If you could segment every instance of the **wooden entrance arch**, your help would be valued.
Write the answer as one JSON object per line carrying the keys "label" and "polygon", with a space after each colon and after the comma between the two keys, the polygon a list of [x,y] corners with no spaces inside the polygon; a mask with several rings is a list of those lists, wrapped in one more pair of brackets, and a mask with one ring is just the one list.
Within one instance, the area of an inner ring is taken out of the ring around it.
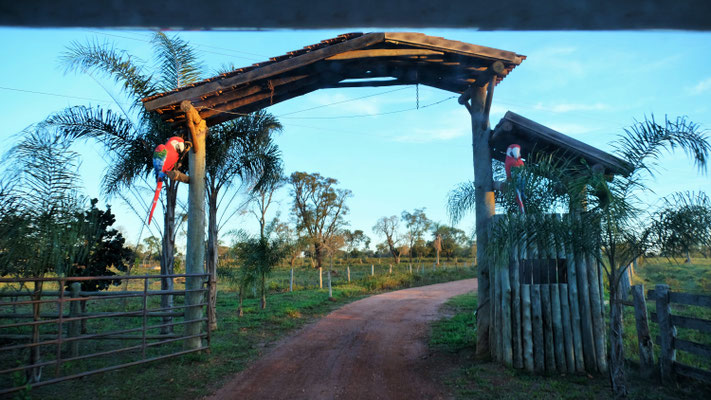
{"label": "wooden entrance arch", "polygon": [[[167,123],[176,126],[186,124],[192,136],[193,149],[190,153],[190,183],[186,270],[188,274],[204,272],[204,187],[205,137],[208,127],[319,89],[412,84],[421,84],[460,94],[459,101],[471,114],[476,195],[476,220],[479,305],[477,354],[482,357],[489,357],[489,273],[485,250],[488,242],[487,231],[494,212],[489,115],[494,87],[524,60],[525,56],[512,52],[411,32],[373,32],[344,34],[271,59],[168,92],[142,99],[146,110],[155,112]],[[201,308],[186,310],[186,319],[201,319]],[[201,282],[187,282],[188,289],[197,289]],[[197,304],[198,299],[186,299]]]}

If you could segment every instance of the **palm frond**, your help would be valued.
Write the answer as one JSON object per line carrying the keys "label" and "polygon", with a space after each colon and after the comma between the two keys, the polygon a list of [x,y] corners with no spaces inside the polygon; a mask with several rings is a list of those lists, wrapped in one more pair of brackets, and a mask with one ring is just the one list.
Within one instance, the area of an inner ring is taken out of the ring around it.
{"label": "palm frond", "polygon": [[160,91],[170,91],[198,81],[200,78],[200,73],[201,67],[194,49],[185,41],[176,36],[170,37],[163,32],[159,32],[154,35],[152,42],[154,46],[154,51],[159,65],[160,77],[158,83]]}
{"label": "palm frond", "polygon": [[156,93],[157,89],[152,82],[150,75],[144,74],[141,67],[135,63],[136,59],[125,51],[116,49],[112,43],[108,42],[101,43],[95,40],[82,44],[74,41],[61,56],[60,59],[68,72],[78,72],[101,75],[110,78],[117,84],[121,85],[122,89],[136,102],[135,106],[140,106],[140,99],[144,98]]}

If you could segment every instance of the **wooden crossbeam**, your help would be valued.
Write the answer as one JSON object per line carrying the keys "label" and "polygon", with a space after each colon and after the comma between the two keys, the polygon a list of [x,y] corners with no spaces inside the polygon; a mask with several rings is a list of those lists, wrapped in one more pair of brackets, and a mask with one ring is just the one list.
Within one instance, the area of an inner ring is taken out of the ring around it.
{"label": "wooden crossbeam", "polygon": [[436,51],[425,49],[369,49],[367,50],[353,50],[342,53],[326,58],[327,61],[343,60],[347,60],[367,58],[394,57],[421,56],[444,56],[444,53],[440,51]]}
{"label": "wooden crossbeam", "polygon": [[145,110],[150,111],[177,103],[187,99],[195,100],[205,95],[259,79],[264,79],[311,64],[337,54],[379,43],[383,41],[384,33],[375,33],[368,34],[343,42],[312,51],[293,58],[278,62],[227,78],[211,81],[153,99],[144,103]]}

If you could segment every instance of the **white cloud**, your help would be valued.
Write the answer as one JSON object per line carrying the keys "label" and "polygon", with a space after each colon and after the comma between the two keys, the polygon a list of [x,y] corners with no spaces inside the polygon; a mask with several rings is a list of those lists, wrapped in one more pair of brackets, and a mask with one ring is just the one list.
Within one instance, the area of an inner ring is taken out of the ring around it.
{"label": "white cloud", "polygon": [[689,89],[689,92],[693,94],[700,94],[709,91],[711,91],[711,78],[707,78],[707,79],[701,81],[696,84],[696,85]]}
{"label": "white cloud", "polygon": [[535,109],[544,111],[548,111],[556,113],[564,113],[574,111],[598,111],[610,109],[609,105],[603,103],[587,104],[566,103],[562,103],[549,105],[545,105],[541,103],[539,103],[534,106]]}
{"label": "white cloud", "polygon": [[426,143],[438,141],[446,141],[469,135],[471,135],[471,126],[469,114],[462,106],[461,109],[454,110],[443,114],[439,114],[437,119],[428,122],[427,126],[432,126],[432,129],[424,128],[415,128],[405,134],[394,137],[393,140],[397,142],[410,143]]}

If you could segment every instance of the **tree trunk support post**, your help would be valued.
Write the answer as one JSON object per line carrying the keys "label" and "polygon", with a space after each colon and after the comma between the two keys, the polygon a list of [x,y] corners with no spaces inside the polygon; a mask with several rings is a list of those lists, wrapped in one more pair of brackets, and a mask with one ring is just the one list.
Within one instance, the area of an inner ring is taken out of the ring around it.
{"label": "tree trunk support post", "polygon": [[656,369],[653,352],[653,344],[648,323],[648,315],[646,302],[644,296],[644,285],[639,284],[631,287],[634,305],[636,326],[638,337],[638,341],[640,364],[640,372],[643,377],[647,379],[651,379],[656,376]]}
{"label": "tree trunk support post", "polygon": [[503,63],[496,61],[489,69],[489,73],[485,75],[460,96],[459,103],[465,106],[471,115],[473,157],[475,193],[477,252],[478,278],[478,291],[479,307],[477,311],[477,334],[476,356],[480,359],[487,359],[491,358],[489,331],[491,320],[489,292],[490,287],[489,270],[486,254],[491,219],[495,211],[493,186],[492,159],[489,144],[491,134],[489,120],[489,114],[497,75],[501,74],[504,69]]}
{"label": "tree trunk support post", "polygon": [[[183,101],[180,106],[186,117],[187,126],[192,139],[192,150],[189,154],[189,172],[190,182],[189,186],[186,267],[186,274],[205,274],[205,246],[205,153],[206,149],[205,142],[208,130],[206,123],[189,101]],[[186,325],[185,336],[200,335],[203,316],[203,311],[201,306],[186,307],[185,316],[185,321],[195,321]],[[203,285],[203,277],[187,277],[186,282],[186,290],[194,290],[184,295],[187,306],[201,304],[205,294],[199,291]],[[202,340],[201,336],[196,336],[186,340],[185,346],[189,349],[196,349],[202,347]],[[214,285],[214,277],[210,277],[210,283]]]}

